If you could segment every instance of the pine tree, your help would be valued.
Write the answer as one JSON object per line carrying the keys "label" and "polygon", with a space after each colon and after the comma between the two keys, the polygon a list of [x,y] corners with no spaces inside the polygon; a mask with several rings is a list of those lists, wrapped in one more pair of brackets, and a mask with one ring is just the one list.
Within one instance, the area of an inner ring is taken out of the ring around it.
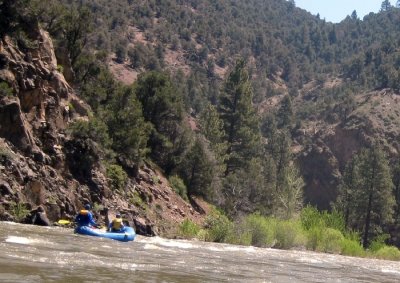
{"label": "pine tree", "polygon": [[290,128],[293,122],[293,111],[292,104],[290,96],[286,95],[281,101],[281,105],[277,113],[278,125],[279,128]]}
{"label": "pine tree", "polygon": [[400,159],[399,159],[393,169],[392,176],[394,187],[394,195],[396,203],[396,208],[394,216],[394,218],[397,224],[399,224],[400,222],[400,218],[399,220],[400,214]]}
{"label": "pine tree", "polygon": [[381,12],[388,11],[392,8],[392,6],[389,0],[384,0],[381,5],[381,9],[380,10]]}
{"label": "pine tree", "polygon": [[346,227],[349,228],[349,221],[351,217],[353,217],[354,212],[353,211],[354,207],[353,203],[354,199],[354,195],[358,187],[358,183],[359,179],[357,175],[358,173],[358,167],[357,169],[358,163],[357,156],[354,156],[347,164],[343,176],[343,181],[340,186],[337,200],[335,206],[335,208],[343,213]]}
{"label": "pine tree", "polygon": [[224,136],[223,129],[223,123],[218,114],[216,107],[210,104],[208,104],[201,113],[200,116],[200,131],[210,143],[210,147],[213,152],[218,163],[218,174],[225,171],[226,168],[224,162],[226,157],[227,143],[223,140]]}
{"label": "pine tree", "polygon": [[207,199],[211,199],[212,192],[210,190],[210,186],[217,171],[215,168],[218,165],[213,154],[208,148],[208,144],[206,140],[202,137],[198,136],[195,141],[188,153],[185,157],[180,170],[188,190],[188,195],[198,195],[202,196]]}
{"label": "pine tree", "polygon": [[358,16],[356,10],[354,10],[351,15],[351,19],[354,20],[358,20]]}
{"label": "pine tree", "polygon": [[140,75],[135,85],[135,92],[139,101],[141,102],[143,111],[143,116],[146,122],[151,122],[153,129],[149,139],[149,146],[151,149],[151,156],[168,174],[179,165],[187,151],[190,143],[191,135],[190,130],[185,127],[183,123],[183,102],[181,94],[174,88],[170,79],[166,74],[153,71]]}
{"label": "pine tree", "polygon": [[364,149],[352,159],[353,164],[348,166],[347,176],[344,180],[344,187],[346,190],[342,191],[339,199],[345,200],[345,207],[348,211],[344,210],[343,212],[348,214],[348,222],[352,228],[362,232],[362,243],[365,248],[368,246],[372,238],[378,235],[383,228],[387,224],[392,220],[394,201],[393,190],[392,192],[393,184],[391,178],[389,165],[382,150],[377,146],[370,149]]}
{"label": "pine tree", "polygon": [[92,22],[93,22],[92,18],[93,16],[90,10],[87,6],[80,5],[80,6],[73,9],[69,9],[67,13],[63,17],[62,24],[61,22],[62,27],[63,35],[66,47],[69,53],[71,64],[74,67],[79,57],[82,53],[88,41],[88,33],[93,29]]}
{"label": "pine tree", "polygon": [[115,92],[115,94],[112,100],[108,105],[106,115],[107,124],[109,129],[109,134],[113,141],[112,146],[113,149],[127,160],[134,161],[139,168],[140,163],[148,151],[147,144],[151,128],[150,124],[145,122],[143,117],[140,103],[137,100],[132,88],[120,86]]}
{"label": "pine tree", "polygon": [[200,114],[200,130],[203,135],[209,140],[212,145],[217,145],[223,143],[223,123],[220,119],[216,107],[209,103],[208,103],[204,109]]}
{"label": "pine tree", "polygon": [[396,8],[400,8],[400,0],[397,0],[396,4]]}
{"label": "pine tree", "polygon": [[17,29],[19,25],[28,24],[34,21],[34,18],[29,16],[28,9],[27,9],[31,1],[32,0],[4,0],[0,2],[0,36],[4,35],[3,34],[12,32]]}
{"label": "pine tree", "polygon": [[274,115],[268,114],[263,117],[262,121],[261,130],[263,136],[266,140],[265,145],[265,150],[266,154],[272,156],[274,159],[277,155],[278,141],[278,132],[276,120]]}
{"label": "pine tree", "polygon": [[222,181],[222,187],[223,201],[222,206],[229,216],[237,216],[240,212],[251,213],[257,208],[257,204],[259,204],[259,198],[269,198],[264,189],[265,187],[265,182],[262,164],[258,158],[254,158],[247,162],[247,167],[235,170],[234,172],[230,172]]}
{"label": "pine tree", "polygon": [[219,108],[220,117],[223,122],[225,136],[224,138],[227,143],[226,160],[226,168],[225,175],[245,167],[251,159],[258,156],[261,148],[260,138],[261,138],[258,118],[255,109],[253,108],[252,101],[253,94],[248,74],[245,68],[245,64],[243,60],[239,60],[233,70],[230,74],[225,85],[225,89],[221,96]]}

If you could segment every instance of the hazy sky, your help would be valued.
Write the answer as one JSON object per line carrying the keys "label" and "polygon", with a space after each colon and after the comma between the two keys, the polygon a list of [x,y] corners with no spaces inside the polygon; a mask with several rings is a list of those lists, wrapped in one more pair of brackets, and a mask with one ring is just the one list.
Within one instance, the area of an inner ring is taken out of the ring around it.
{"label": "hazy sky", "polygon": [[[319,13],[321,19],[326,19],[326,21],[337,23],[344,19],[347,15],[351,15],[351,14],[355,9],[360,20],[366,15],[372,12],[376,13],[379,12],[383,0],[295,0],[296,6],[300,8],[304,9],[315,15]],[[391,4],[394,5],[396,4],[397,0],[390,0]]]}

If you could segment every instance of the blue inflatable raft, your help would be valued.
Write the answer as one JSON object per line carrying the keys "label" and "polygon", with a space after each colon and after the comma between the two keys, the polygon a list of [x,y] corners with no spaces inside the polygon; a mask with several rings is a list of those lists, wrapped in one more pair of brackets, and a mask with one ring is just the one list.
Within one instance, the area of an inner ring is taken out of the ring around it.
{"label": "blue inflatable raft", "polygon": [[75,228],[75,233],[85,235],[100,237],[112,239],[125,242],[134,240],[136,236],[136,234],[133,228],[129,227],[124,227],[122,231],[120,232],[108,232],[102,229],[98,229],[93,227],[85,226],[82,226]]}

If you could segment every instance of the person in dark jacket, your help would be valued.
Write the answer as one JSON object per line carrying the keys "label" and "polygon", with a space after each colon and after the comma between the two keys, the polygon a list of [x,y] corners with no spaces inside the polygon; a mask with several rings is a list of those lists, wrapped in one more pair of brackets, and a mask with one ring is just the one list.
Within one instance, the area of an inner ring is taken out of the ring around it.
{"label": "person in dark jacket", "polygon": [[75,222],[76,222],[78,226],[92,226],[98,228],[99,226],[95,221],[93,217],[93,215],[90,210],[91,208],[90,204],[86,204],[83,210],[81,210],[75,218]]}
{"label": "person in dark jacket", "polygon": [[42,226],[50,226],[50,222],[43,207],[41,206],[39,206],[34,214],[32,218],[32,224]]}

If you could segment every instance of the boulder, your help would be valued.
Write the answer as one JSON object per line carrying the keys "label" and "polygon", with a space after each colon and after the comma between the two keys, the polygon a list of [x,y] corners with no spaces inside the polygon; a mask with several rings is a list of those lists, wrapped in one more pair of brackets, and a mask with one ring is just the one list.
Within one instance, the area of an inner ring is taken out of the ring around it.
{"label": "boulder", "polygon": [[13,192],[8,182],[5,181],[0,179],[0,195],[5,196],[3,195],[8,195],[13,194]]}
{"label": "boulder", "polygon": [[1,120],[0,129],[0,137],[2,137],[14,144],[17,148],[23,151],[30,151],[34,145],[33,138],[28,126],[23,115],[22,114],[20,105],[18,100],[13,100],[3,99],[0,103],[0,122]]}

